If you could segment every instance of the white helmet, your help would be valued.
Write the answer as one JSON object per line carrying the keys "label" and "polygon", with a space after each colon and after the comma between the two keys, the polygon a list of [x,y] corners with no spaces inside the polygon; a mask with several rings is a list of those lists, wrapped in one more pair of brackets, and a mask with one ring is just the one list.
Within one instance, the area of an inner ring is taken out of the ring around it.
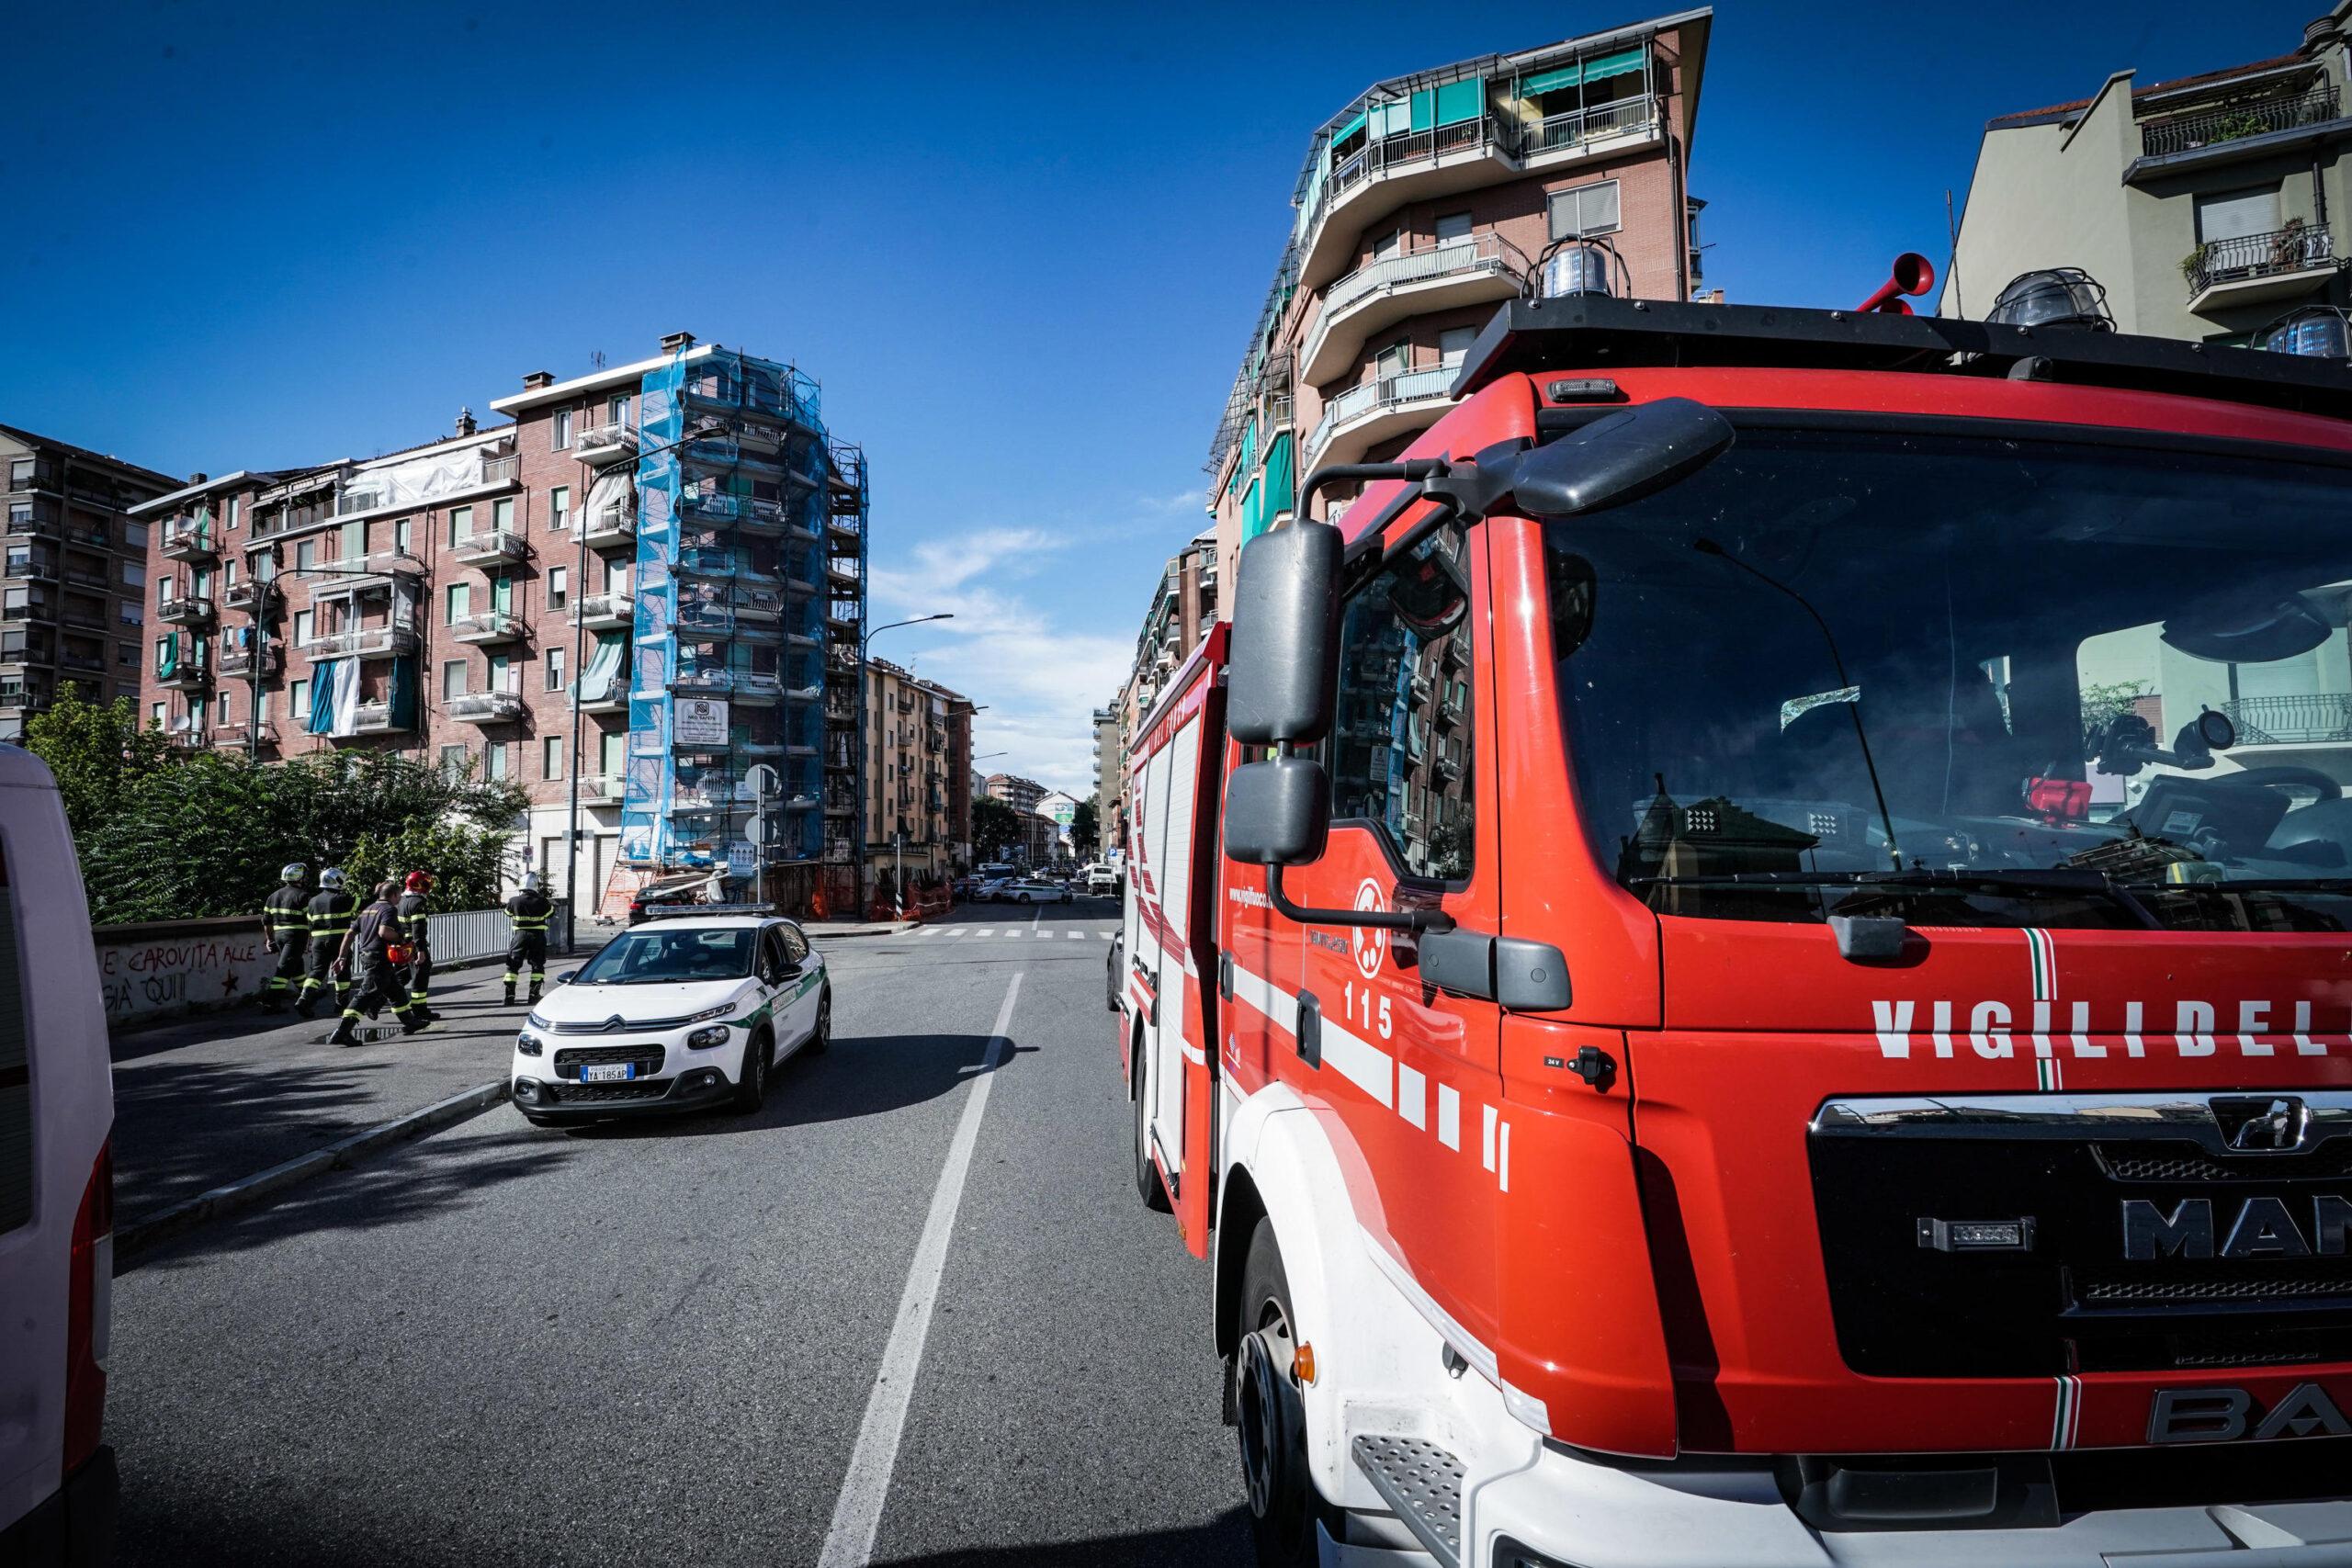
{"label": "white helmet", "polygon": [[281,867],[281,879],[285,884],[295,885],[303,882],[308,876],[307,866],[301,863],[289,863]]}
{"label": "white helmet", "polygon": [[322,890],[341,890],[345,882],[345,874],[338,868],[330,867],[322,872],[320,877],[320,886]]}
{"label": "white helmet", "polygon": [[522,890],[527,892],[537,892],[541,889],[542,880],[539,874],[535,872],[526,874],[522,879],[521,884]]}

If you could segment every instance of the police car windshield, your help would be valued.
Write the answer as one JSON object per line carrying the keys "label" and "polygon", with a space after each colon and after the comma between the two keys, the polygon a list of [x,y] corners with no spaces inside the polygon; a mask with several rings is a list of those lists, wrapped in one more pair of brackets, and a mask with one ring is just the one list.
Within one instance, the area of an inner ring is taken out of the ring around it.
{"label": "police car windshield", "polygon": [[1602,863],[1660,912],[1732,919],[1819,919],[1829,914],[1894,914],[1916,923],[2342,931],[2352,917],[2352,471],[2270,455],[1879,431],[1826,433],[1746,428],[1732,452],[1683,484],[1598,517],[1546,525],[1547,573],[1563,721],[1583,812]]}
{"label": "police car windshield", "polygon": [[577,979],[583,984],[688,983],[744,977],[751,973],[755,933],[748,928],[631,931],[615,939],[582,969]]}

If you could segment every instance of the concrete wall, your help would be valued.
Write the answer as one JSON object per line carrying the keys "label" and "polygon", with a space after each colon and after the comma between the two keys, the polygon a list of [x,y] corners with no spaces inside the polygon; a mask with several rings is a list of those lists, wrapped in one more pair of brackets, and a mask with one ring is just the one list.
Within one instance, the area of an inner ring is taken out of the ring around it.
{"label": "concrete wall", "polygon": [[253,1002],[275,961],[263,946],[258,918],[235,918],[98,927],[94,930],[100,982],[109,1027],[119,1030],[190,1012]]}
{"label": "concrete wall", "polygon": [[[1959,236],[1954,266],[1945,282],[1939,313],[1981,320],[2007,282],[2027,270],[2064,265],[2081,266],[2106,285],[2117,323],[2131,331],[2142,290],[2165,280],[2135,272],[2130,219],[2120,181],[2122,168],[2138,145],[2131,107],[2132,73],[2112,75],[2078,125],[2052,123],[1988,130],[1984,136]],[[2169,265],[2172,284],[2178,285],[2177,252]]]}

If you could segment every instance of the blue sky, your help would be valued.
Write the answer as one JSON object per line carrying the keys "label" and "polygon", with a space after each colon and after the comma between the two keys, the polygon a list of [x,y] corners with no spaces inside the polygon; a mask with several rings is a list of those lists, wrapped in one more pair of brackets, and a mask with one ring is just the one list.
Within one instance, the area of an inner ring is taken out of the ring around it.
{"label": "blue sky", "polygon": [[[13,209],[0,261],[0,418],[179,474],[364,456],[430,437],[541,367],[564,376],[648,353],[673,328],[797,363],[823,381],[830,423],[867,447],[875,476],[876,620],[950,608],[959,618],[875,644],[984,702],[975,750],[1083,794],[1091,708],[1116,690],[1159,566],[1202,523],[1200,462],[1288,220],[1287,199],[1311,129],[1377,77],[1663,14],[1634,3],[1136,7],[653,6],[280,6],[181,3],[31,7],[11,24],[10,92],[0,101],[0,175]],[[2110,70],[2136,66],[2143,82],[2290,51],[2325,0],[1925,8],[1722,0],[1693,150],[1693,192],[1707,198],[1707,281],[1741,303],[1849,304],[1903,248],[1946,254],[1945,190],[1962,201],[1985,118],[2089,94]]]}

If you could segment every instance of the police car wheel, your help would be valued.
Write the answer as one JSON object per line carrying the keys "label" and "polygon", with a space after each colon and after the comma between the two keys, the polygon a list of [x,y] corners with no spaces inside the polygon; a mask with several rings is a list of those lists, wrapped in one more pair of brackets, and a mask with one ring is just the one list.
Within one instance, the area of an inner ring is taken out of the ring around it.
{"label": "police car wheel", "polygon": [[756,1112],[763,1104],[773,1054],[772,1038],[763,1025],[747,1043],[733,1104],[737,1110],[745,1113]]}
{"label": "police car wheel", "polygon": [[815,1024],[804,1049],[811,1055],[825,1053],[831,1043],[831,992],[829,984],[820,988]]}

